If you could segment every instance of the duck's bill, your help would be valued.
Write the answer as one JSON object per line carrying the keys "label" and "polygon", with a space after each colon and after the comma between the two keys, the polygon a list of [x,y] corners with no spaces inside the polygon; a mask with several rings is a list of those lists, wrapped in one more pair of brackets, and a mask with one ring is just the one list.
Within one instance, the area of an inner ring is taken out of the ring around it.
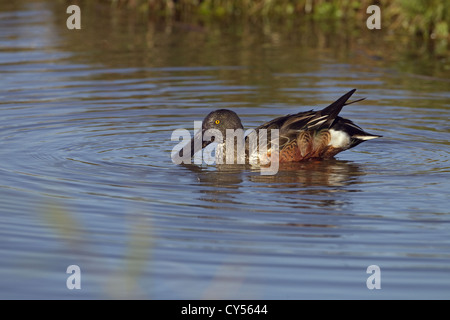
{"label": "duck's bill", "polygon": [[190,141],[190,142],[185,145],[179,152],[180,159],[181,158],[182,158],[184,154],[185,150],[188,154],[190,152],[191,159],[194,155],[196,153],[207,146],[213,142],[211,141],[203,141],[203,136],[204,130],[199,130],[195,135]]}

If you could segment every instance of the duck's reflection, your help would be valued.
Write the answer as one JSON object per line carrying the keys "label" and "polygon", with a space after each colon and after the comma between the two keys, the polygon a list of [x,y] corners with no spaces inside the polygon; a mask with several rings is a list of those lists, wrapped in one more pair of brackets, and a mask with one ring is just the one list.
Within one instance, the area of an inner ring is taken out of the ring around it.
{"label": "duck's reflection", "polygon": [[[260,198],[262,192],[273,198],[274,203],[281,197],[294,201],[293,195],[302,195],[302,199],[309,195],[311,196],[328,194],[328,197],[316,197],[315,206],[333,206],[350,201],[348,196],[343,198],[343,193],[359,191],[358,186],[360,181],[359,177],[365,174],[360,166],[350,161],[333,160],[311,161],[284,164],[280,165],[278,173],[274,175],[261,175],[259,169],[244,165],[222,165],[214,167],[205,167],[193,165],[184,166],[196,174],[198,182],[202,187],[199,193],[208,195],[200,199],[204,201],[224,203],[241,203],[243,199],[241,193],[249,194],[254,193],[255,198]],[[330,198],[329,194],[336,194]]]}
{"label": "duck's reflection", "polygon": [[311,189],[311,191],[323,190],[320,192],[333,192],[333,187],[349,186],[357,182],[358,176],[362,175],[358,165],[349,161],[342,161],[334,160],[309,161],[288,163],[280,164],[279,172],[275,175],[251,175],[251,181],[261,183],[266,183],[274,187],[290,187],[294,188],[303,187],[325,187],[322,189]]}

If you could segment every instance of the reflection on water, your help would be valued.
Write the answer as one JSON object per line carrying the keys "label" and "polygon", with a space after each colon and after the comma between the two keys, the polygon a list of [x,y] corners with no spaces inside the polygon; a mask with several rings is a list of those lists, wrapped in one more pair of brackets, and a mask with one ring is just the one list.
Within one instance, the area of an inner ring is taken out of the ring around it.
{"label": "reflection on water", "polygon": [[362,174],[359,169],[357,164],[349,161],[335,160],[329,160],[325,161],[310,161],[299,163],[293,163],[281,164],[279,174],[270,176],[253,176],[251,181],[271,184],[284,185],[287,187],[302,188],[312,190],[316,187],[323,187],[323,192],[330,192],[339,191],[338,187],[349,186],[357,182],[357,176]]}
{"label": "reflection on water", "polygon": [[[281,194],[313,196],[325,193],[333,193],[358,192],[359,176],[363,174],[359,169],[358,165],[349,161],[329,160],[325,161],[310,161],[299,163],[282,163],[276,175],[261,175],[260,171],[248,165],[218,165],[217,170],[213,170],[209,167],[203,168],[196,165],[182,165],[187,169],[193,172],[202,188],[199,192],[204,195],[199,200],[217,203],[226,203],[240,205],[235,200],[249,182],[254,183],[253,187],[265,197],[275,196],[272,202],[278,202],[277,196]],[[317,198],[315,205],[320,206],[332,206],[340,201]],[[351,185],[355,185],[355,189],[349,188]]]}
{"label": "reflection on water", "polygon": [[[0,298],[261,298],[284,299],[317,298],[448,298],[450,255],[448,195],[449,185],[448,81],[445,77],[446,62],[430,54],[412,58],[370,34],[327,36],[305,24],[296,29],[278,30],[276,26],[262,30],[243,24],[224,29],[216,24],[187,29],[185,24],[154,22],[100,5],[96,10],[84,12],[81,32],[67,31],[64,2],[43,1],[0,2],[0,71],[3,77],[0,92],[0,279]],[[283,164],[276,175],[261,175],[259,170],[245,166],[173,165],[170,155],[175,143],[170,138],[174,129],[190,128],[213,109],[228,108],[238,112],[246,128],[255,127],[275,117],[326,106],[351,88],[358,88],[354,98],[368,97],[364,102],[344,108],[341,115],[384,137],[339,154],[336,160]],[[378,264],[382,271],[382,289],[376,292],[366,289],[366,266]],[[77,293],[66,288],[67,266],[77,263],[82,271],[82,289]]]}

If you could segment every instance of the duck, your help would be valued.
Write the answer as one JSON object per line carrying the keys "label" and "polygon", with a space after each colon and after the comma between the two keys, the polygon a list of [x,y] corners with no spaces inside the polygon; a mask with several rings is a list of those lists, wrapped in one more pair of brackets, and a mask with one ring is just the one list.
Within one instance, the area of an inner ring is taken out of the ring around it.
{"label": "duck", "polygon": [[[353,89],[323,109],[318,111],[310,110],[278,117],[263,124],[252,130],[250,134],[242,137],[245,154],[243,156],[246,162],[254,162],[260,160],[261,162],[276,161],[280,163],[297,162],[312,160],[333,159],[338,153],[355,147],[363,142],[383,136],[372,134],[367,132],[350,120],[339,116],[343,107],[366,99],[359,99],[351,102],[347,102],[357,89]],[[179,152],[179,156],[183,158],[183,152],[190,149],[192,158],[199,149],[203,149],[216,140],[214,135],[209,139],[204,139],[204,135],[211,129],[223,138],[219,142],[221,152],[216,152],[216,158],[221,160],[225,159],[228,140],[224,141],[228,130],[240,131],[244,129],[241,119],[234,111],[227,109],[218,109],[209,113],[202,122],[202,128],[189,143],[188,149],[183,148]],[[268,146],[263,152],[256,152],[250,141],[252,137],[258,139],[260,132],[273,132],[277,129],[275,138],[279,141],[275,142],[273,133],[267,138]],[[236,156],[238,143],[233,143]],[[201,143],[194,143],[195,139],[200,139]]]}

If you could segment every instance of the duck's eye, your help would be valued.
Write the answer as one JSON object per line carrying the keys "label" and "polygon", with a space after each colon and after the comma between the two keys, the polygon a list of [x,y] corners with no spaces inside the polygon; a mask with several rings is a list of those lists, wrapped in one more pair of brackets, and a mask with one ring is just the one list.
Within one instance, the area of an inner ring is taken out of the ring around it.
{"label": "duck's eye", "polygon": [[215,120],[215,124],[219,124],[220,122],[220,120]]}

